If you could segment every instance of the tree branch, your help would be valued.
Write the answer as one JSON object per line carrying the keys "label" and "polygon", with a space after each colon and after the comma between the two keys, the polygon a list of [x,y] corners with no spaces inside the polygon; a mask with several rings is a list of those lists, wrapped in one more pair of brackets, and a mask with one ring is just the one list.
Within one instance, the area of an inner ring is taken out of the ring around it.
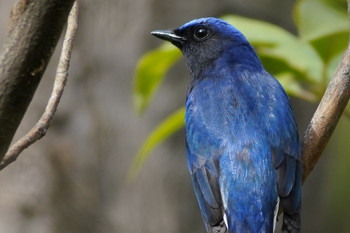
{"label": "tree branch", "polygon": [[[348,46],[329,84],[328,85],[323,97],[306,131],[302,144],[302,153],[303,175],[303,182],[308,177],[321,155],[325,148],[347,104],[350,96],[350,45],[348,42]],[[348,6],[348,15],[350,15],[350,0],[347,0]]]}
{"label": "tree branch", "polygon": [[8,34],[0,56],[0,156],[1,161],[10,144],[16,130],[21,121],[26,110],[34,94],[56,45],[67,19],[68,14],[73,4],[74,0],[19,0],[12,10],[10,18]]}
{"label": "tree branch", "polygon": [[29,146],[35,142],[43,137],[48,129],[52,120],[63,93],[66,82],[67,82],[69,65],[71,57],[73,43],[76,32],[78,20],[78,7],[76,1],[71,11],[68,18],[67,29],[63,45],[61,54],[56,73],[55,81],[52,93],[47,105],[45,111],[39,120],[36,124],[25,136],[20,139],[8,150],[0,164],[0,170],[16,160],[21,152]]}

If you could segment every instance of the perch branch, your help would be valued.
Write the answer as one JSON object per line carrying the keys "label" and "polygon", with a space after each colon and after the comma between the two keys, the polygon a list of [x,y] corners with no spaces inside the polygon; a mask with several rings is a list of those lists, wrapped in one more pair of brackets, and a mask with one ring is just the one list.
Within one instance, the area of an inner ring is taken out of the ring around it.
{"label": "perch branch", "polygon": [[[306,131],[302,144],[302,153],[303,175],[303,182],[308,177],[320,157],[334,130],[349,100],[350,94],[350,45],[348,42],[348,46],[329,84],[328,85],[323,97],[315,112],[311,121]],[[348,15],[350,15],[350,0],[348,0]]]}
{"label": "perch branch", "polygon": [[18,0],[10,14],[8,31],[3,48],[0,54],[0,162],[8,150],[9,146],[26,110],[30,103],[43,74],[55,48],[66,23],[69,12],[75,0]]}
{"label": "perch branch", "polygon": [[68,20],[66,34],[64,40],[61,54],[57,69],[56,74],[53,90],[52,92],[44,113],[34,127],[24,136],[20,139],[8,150],[0,164],[0,170],[2,169],[17,159],[21,152],[36,141],[42,138],[45,134],[49,127],[57,108],[64,90],[65,85],[67,81],[69,65],[71,57],[73,41],[76,33],[78,18],[78,11],[77,2],[75,2],[71,11],[69,15]]}

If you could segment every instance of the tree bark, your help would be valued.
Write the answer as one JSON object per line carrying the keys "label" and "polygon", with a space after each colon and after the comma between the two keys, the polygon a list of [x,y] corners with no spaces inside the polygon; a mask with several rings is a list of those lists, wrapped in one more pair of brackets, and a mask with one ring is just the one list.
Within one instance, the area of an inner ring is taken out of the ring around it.
{"label": "tree bark", "polygon": [[27,108],[30,103],[43,74],[55,48],[68,17],[69,12],[75,0],[21,0],[16,3],[11,12],[8,32],[4,46],[0,55],[0,161],[6,152]]}
{"label": "tree bark", "polygon": [[[307,128],[302,144],[302,153],[303,175],[303,182],[307,178],[313,169],[324,150],[350,98],[350,45],[348,42],[348,46],[325,92]],[[348,8],[348,16],[350,16],[350,0],[347,0]]]}

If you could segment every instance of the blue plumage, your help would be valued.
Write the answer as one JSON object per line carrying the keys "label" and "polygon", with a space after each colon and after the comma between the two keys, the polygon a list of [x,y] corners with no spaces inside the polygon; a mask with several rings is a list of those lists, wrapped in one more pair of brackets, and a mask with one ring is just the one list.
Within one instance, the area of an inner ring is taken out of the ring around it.
{"label": "blue plumage", "polygon": [[235,28],[222,20],[214,18],[205,18],[192,21],[173,31],[155,31],[151,34],[169,41],[181,49],[191,76],[191,82],[188,92],[186,104],[186,145],[188,165],[191,174],[193,185],[199,204],[206,228],[208,232],[251,233],[273,232],[278,205],[284,209],[283,232],[300,232],[301,185],[300,144],[293,114],[287,95],[278,81],[265,71],[259,59],[245,37]]}

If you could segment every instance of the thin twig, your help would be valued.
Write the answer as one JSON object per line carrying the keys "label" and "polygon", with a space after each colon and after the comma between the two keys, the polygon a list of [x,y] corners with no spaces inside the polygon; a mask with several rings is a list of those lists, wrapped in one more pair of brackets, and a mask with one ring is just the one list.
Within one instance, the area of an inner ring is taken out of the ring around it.
{"label": "thin twig", "polygon": [[0,170],[1,170],[17,159],[21,152],[35,142],[43,137],[48,129],[59,104],[68,76],[68,70],[71,58],[72,48],[73,43],[76,32],[78,20],[78,7],[77,2],[75,2],[70,12],[68,19],[66,34],[64,40],[61,54],[57,69],[56,74],[53,90],[47,105],[45,111],[39,120],[33,128],[29,132],[10,147],[0,164]]}
{"label": "thin twig", "polygon": [[[349,44],[329,84],[328,85],[324,95],[307,129],[303,140],[302,153],[303,175],[303,182],[308,177],[320,157],[334,130],[349,100],[350,94],[350,44]],[[348,0],[348,15],[350,15],[350,0]]]}

